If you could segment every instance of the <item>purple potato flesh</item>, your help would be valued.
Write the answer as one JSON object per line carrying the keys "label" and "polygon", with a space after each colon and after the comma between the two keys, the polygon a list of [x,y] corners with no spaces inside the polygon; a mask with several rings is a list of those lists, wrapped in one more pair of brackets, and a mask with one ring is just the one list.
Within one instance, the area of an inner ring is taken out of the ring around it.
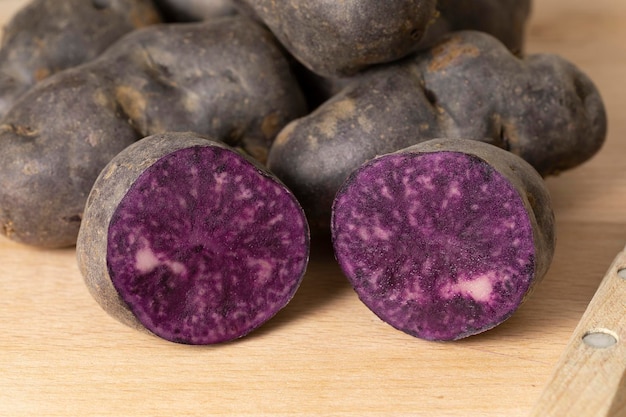
{"label": "purple potato flesh", "polygon": [[534,230],[535,218],[516,186],[487,162],[475,155],[463,152],[442,150],[437,152],[398,152],[373,159],[354,172],[340,190],[333,205],[332,234],[337,259],[361,300],[386,323],[413,336],[429,340],[455,340],[479,333],[494,327],[510,317],[523,302],[537,278],[537,257]]}
{"label": "purple potato flesh", "polygon": [[[289,191],[259,166],[232,149],[207,141],[165,153],[139,174],[121,198],[112,213],[105,233],[98,233],[91,214],[98,199],[107,197],[103,192],[86,210],[86,230],[81,226],[77,248],[81,257],[99,256],[88,249],[88,236],[106,235],[106,272],[121,302],[144,328],[166,340],[188,344],[211,344],[228,341],[244,336],[267,321],[288,303],[299,286],[307,265],[309,244],[308,229],[302,209]],[[107,175],[103,174],[95,186],[101,190],[105,185]],[[151,146],[149,137],[137,143],[141,146]],[[85,268],[90,262],[84,260],[78,263]],[[99,300],[106,311],[109,303]]]}

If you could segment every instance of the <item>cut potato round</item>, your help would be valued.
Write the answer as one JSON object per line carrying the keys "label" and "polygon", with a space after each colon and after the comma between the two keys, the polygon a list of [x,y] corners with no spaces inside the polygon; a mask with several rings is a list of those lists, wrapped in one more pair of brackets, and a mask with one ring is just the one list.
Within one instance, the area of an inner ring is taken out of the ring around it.
{"label": "cut potato round", "polygon": [[88,200],[77,244],[78,262],[88,287],[95,298],[109,314],[128,325],[148,331],[166,340],[188,344],[210,344],[228,341],[244,336],[267,321],[287,304],[299,286],[307,266],[309,249],[309,232],[303,211],[289,190],[259,165],[230,147],[190,133],[168,133],[145,138],[125,149],[108,164],[96,181]]}
{"label": "cut potato round", "polygon": [[428,340],[455,340],[479,333],[497,326],[512,315],[547,271],[554,252],[554,221],[548,193],[539,174],[522,159],[495,146],[476,141],[454,140],[434,140],[371,160],[352,173],[338,193],[333,206],[332,235],[336,256],[342,269],[363,302],[385,322],[411,335]]}

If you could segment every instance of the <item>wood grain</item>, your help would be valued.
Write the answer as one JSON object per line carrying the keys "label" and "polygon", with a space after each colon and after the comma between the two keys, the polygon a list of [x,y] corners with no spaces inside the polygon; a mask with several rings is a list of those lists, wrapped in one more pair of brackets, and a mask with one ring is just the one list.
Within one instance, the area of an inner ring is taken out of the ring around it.
{"label": "wood grain", "polygon": [[[537,0],[528,33],[527,52],[558,53],[576,64],[595,81],[603,95],[609,114],[609,137],[603,150],[593,160],[574,170],[547,180],[556,209],[558,242],[553,266],[533,296],[513,317],[492,331],[455,343],[433,343],[412,338],[383,323],[362,305],[343,277],[327,247],[315,247],[305,280],[293,301],[270,322],[241,341],[213,347],[192,347],[173,344],[132,330],[109,318],[89,296],[76,267],[74,250],[38,250],[0,238],[0,416],[244,416],[481,416],[528,416],[615,254],[623,248],[626,241],[626,173],[623,168],[626,151],[626,81],[626,3],[622,0]],[[0,0],[0,21],[5,22],[24,0]]]}
{"label": "wood grain", "polygon": [[531,417],[558,417],[572,415],[579,417],[617,417],[626,415],[626,406],[620,393],[623,388],[623,380],[626,376],[626,289],[626,250],[622,250],[616,257],[599,286],[576,328],[547,385],[533,409]]}

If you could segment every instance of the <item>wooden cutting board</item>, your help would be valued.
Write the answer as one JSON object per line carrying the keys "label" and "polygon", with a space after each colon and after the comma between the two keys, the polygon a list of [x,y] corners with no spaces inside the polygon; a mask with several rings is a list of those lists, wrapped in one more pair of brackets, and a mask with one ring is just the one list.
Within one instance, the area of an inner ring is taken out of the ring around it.
{"label": "wooden cutting board", "polygon": [[531,417],[559,417],[564,416],[589,417],[622,416],[626,415],[626,313],[626,248],[618,254],[606,273],[570,339],[554,371],[531,413]]}

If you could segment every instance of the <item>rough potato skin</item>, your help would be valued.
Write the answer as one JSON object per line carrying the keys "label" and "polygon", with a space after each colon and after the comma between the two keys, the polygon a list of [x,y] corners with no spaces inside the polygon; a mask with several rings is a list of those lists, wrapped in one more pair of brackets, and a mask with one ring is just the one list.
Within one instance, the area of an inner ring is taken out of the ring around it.
{"label": "rough potato skin", "polygon": [[306,114],[306,102],[285,55],[272,34],[254,21],[241,16],[231,16],[198,23],[184,24],[169,24],[141,30],[123,39],[99,58],[98,69],[114,72],[108,76],[115,77],[115,98],[136,129],[142,136],[168,131],[193,131],[214,137],[232,146],[240,147],[262,162],[266,160],[268,150],[278,132],[288,121]]}
{"label": "rough potato skin", "polygon": [[263,161],[274,136],[289,120],[306,114],[305,102],[288,64],[271,33],[248,19],[241,17],[225,17],[201,23],[155,25],[129,33],[95,60],[52,76],[38,84],[25,94],[0,123],[0,137],[5,151],[0,156],[0,232],[18,242],[41,247],[63,247],[75,244],[85,201],[95,178],[111,157],[139,138],[166,131],[196,131],[243,149]]}
{"label": "rough potato skin", "polygon": [[122,36],[135,29],[160,22],[161,18],[151,0],[32,0],[14,16],[4,29],[0,51],[0,118],[4,115],[17,98],[39,81],[61,70],[79,65],[96,57]]}
{"label": "rough potato skin", "polygon": [[276,0],[239,0],[245,9],[251,9],[274,33],[281,42],[298,60],[315,73],[326,76],[341,76],[350,75],[372,64],[389,62],[405,56],[416,50],[421,39],[435,14],[436,0],[394,0],[382,2],[375,0],[352,0],[339,2],[332,0],[300,1]]}
{"label": "rough potato skin", "polygon": [[163,15],[165,20],[169,22],[187,22],[200,21],[217,17],[229,15],[236,13],[236,8],[231,0],[153,0]]}
{"label": "rough potato skin", "polygon": [[98,76],[90,72],[69,69],[40,82],[35,89],[26,94],[19,107],[8,113],[0,127],[0,137],[3,144],[3,151],[0,156],[0,232],[11,239],[34,246],[61,247],[74,245],[79,228],[85,201],[93,182],[104,165],[115,155],[140,137],[119,111],[119,107],[113,98],[110,84],[101,82]]}
{"label": "rough potato skin", "polygon": [[572,64],[553,54],[530,55],[523,59],[516,57],[500,42],[490,35],[474,31],[464,31],[448,35],[437,45],[425,52],[393,65],[374,69],[359,76],[336,95],[307,116],[292,122],[280,133],[271,150],[267,166],[295,192],[307,214],[312,230],[328,234],[331,203],[338,188],[346,177],[362,163],[378,155],[388,153],[434,138],[470,139],[487,142],[508,150],[526,160],[543,176],[554,175],[577,166],[590,158],[602,147],[606,134],[606,114],[600,94],[589,78]]}
{"label": "rough potato skin", "polygon": [[[427,50],[432,47],[450,32],[468,30],[474,30],[487,33],[498,39],[515,55],[522,56],[524,51],[524,43],[527,23],[531,13],[531,0],[439,0],[437,4],[437,16],[427,28],[424,37],[419,41],[416,53]],[[329,99],[357,77],[360,73],[346,77],[333,76],[331,77],[319,75],[312,72],[305,67],[301,65],[297,67],[301,80],[301,85],[313,109]]]}
{"label": "rough potato skin", "polygon": [[453,34],[414,61],[422,76],[423,90],[438,113],[439,125],[447,138],[469,137],[488,142],[508,150],[526,160],[544,177],[577,167],[597,153],[604,143],[607,131],[607,117],[601,94],[590,78],[574,64],[555,54],[531,54],[521,59],[513,55],[491,36],[477,32],[462,32],[458,36]]}

